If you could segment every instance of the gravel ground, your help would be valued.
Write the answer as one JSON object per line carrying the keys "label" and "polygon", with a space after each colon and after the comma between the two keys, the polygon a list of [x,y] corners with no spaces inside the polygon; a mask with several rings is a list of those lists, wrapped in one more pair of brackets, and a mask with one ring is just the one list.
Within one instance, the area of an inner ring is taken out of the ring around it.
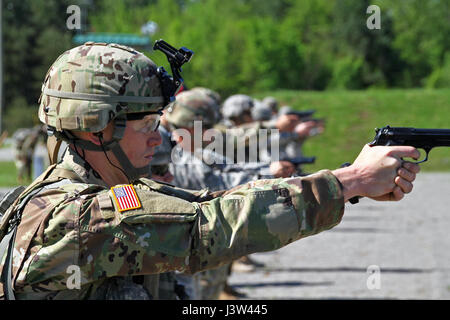
{"label": "gravel ground", "polygon": [[399,202],[391,203],[362,199],[358,205],[347,204],[342,222],[334,228],[321,234],[306,238],[273,252],[253,254],[250,258],[265,265],[250,273],[232,272],[229,282],[238,291],[246,294],[245,299],[450,299],[450,173],[423,173],[418,175],[413,192]]}

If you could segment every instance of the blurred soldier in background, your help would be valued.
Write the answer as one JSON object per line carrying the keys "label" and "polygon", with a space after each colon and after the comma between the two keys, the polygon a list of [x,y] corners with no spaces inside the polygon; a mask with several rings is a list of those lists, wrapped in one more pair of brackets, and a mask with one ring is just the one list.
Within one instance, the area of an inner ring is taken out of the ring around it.
{"label": "blurred soldier in background", "polygon": [[24,147],[24,142],[31,132],[31,128],[20,128],[15,131],[12,137],[14,142],[14,149],[15,163],[17,171],[17,180],[19,184],[23,184],[25,180],[26,181],[30,180],[32,175],[31,170],[31,155]]}
{"label": "blurred soldier in background", "polygon": [[[31,128],[23,128],[16,130],[13,136],[13,139],[15,143],[15,162],[17,170],[17,179],[19,184],[25,184],[31,181],[33,177],[33,157],[37,143],[43,143],[46,139],[46,134],[41,123]],[[37,166],[36,169],[42,172],[36,172],[34,176],[38,174],[42,173],[44,164],[41,167]]]}
{"label": "blurred soldier in background", "polygon": [[221,110],[224,122],[227,127],[234,127],[239,126],[243,124],[253,122],[251,111],[254,106],[254,100],[250,96],[242,94],[237,94],[229,97],[224,101]]}
{"label": "blurred soldier in background", "polygon": [[48,151],[47,153],[46,142],[47,138],[46,127],[40,124],[33,128],[33,132],[30,138],[32,140],[29,142],[32,146],[33,151],[32,156],[33,180],[43,173],[49,164]]}
{"label": "blurred soldier in background", "polygon": [[[261,102],[248,96],[247,95],[245,100],[241,98],[244,95],[238,95],[240,99],[231,97],[226,100],[231,102],[227,104],[225,102],[222,107],[222,114],[229,117],[227,123],[232,126],[227,130],[226,139],[227,149],[235,148],[240,145],[245,145],[245,159],[239,158],[235,151],[233,160],[239,163],[253,158],[253,161],[264,162],[269,163],[275,161],[279,163],[283,163],[285,168],[290,167],[289,169],[301,175],[301,164],[310,163],[314,162],[314,157],[305,158],[301,152],[301,146],[308,137],[323,131],[322,123],[315,121],[302,121],[308,117],[314,112],[308,111],[300,112],[286,106],[280,109],[276,116],[274,111],[278,110],[278,102],[272,97],[267,97]],[[237,121],[230,117],[231,113],[241,116],[249,109],[252,117],[252,121],[242,121],[236,126]],[[268,142],[265,144],[260,144],[261,139]],[[232,111],[226,110],[227,106]],[[247,106],[252,105],[251,109]]]}
{"label": "blurred soldier in background", "polygon": [[[263,162],[270,163],[275,162],[280,164],[278,157],[272,157],[264,147],[261,148],[259,141],[268,142],[267,130],[260,129],[270,129],[272,126],[266,126],[265,122],[269,117],[268,111],[264,104],[247,95],[240,94],[233,95],[226,99],[222,105],[221,112],[224,118],[223,123],[227,126],[223,127],[218,126],[214,127],[224,131],[225,147],[224,153],[228,158],[232,158],[235,163],[254,162]],[[284,161],[283,168],[287,171],[295,169]],[[230,156],[229,150],[233,151]],[[258,120],[256,122],[254,116]]]}
{"label": "blurred soldier in background", "polygon": [[311,119],[311,115],[314,114],[315,110],[297,111],[293,110],[290,106],[283,106],[279,111],[278,121],[282,124],[283,130],[280,130],[280,136],[279,140],[280,150],[280,159],[290,161],[296,165],[297,174],[301,175],[305,173],[302,169],[302,163],[312,163],[312,158],[305,157],[302,150],[302,146],[308,138],[318,135],[324,131],[324,122],[320,119]]}

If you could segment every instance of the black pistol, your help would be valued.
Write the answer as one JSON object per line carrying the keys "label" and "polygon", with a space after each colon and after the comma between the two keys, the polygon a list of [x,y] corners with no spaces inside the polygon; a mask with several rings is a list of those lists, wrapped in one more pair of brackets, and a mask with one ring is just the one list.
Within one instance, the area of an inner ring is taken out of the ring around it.
{"label": "black pistol", "polygon": [[307,164],[314,164],[316,159],[316,157],[315,156],[311,157],[305,157],[302,156],[298,157],[292,157],[294,158],[284,157],[279,160],[282,161],[287,161],[292,163],[296,169],[296,175],[299,176],[303,176],[308,175],[307,173],[303,172],[302,167],[302,165]]}
{"label": "black pistol", "polygon": [[311,164],[315,163],[316,157],[296,157],[292,158],[286,157],[279,160],[282,161],[286,161],[290,162],[294,165],[296,166],[304,164]]}
{"label": "black pistol", "polygon": [[404,127],[394,127],[386,126],[380,129],[377,128],[375,137],[373,141],[368,144],[371,146],[375,146],[379,145],[388,146],[394,146],[398,145],[407,146],[412,146],[416,148],[425,150],[426,156],[424,160],[415,163],[422,163],[428,160],[429,152],[435,147],[450,147],[450,129],[423,129]]}

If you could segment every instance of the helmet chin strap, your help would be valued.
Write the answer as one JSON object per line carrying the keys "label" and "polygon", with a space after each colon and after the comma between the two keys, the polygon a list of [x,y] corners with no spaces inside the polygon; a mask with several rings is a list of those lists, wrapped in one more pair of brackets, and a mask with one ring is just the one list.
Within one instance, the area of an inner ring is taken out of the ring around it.
{"label": "helmet chin strap", "polygon": [[[117,140],[117,143],[114,143],[110,149],[117,159],[122,167],[122,171],[128,179],[130,183],[136,180],[149,174],[150,169],[149,166],[139,167],[141,168],[134,167],[122,149]],[[102,147],[103,151],[106,150]],[[103,147],[102,140],[101,142]],[[110,160],[108,160],[112,164]],[[106,156],[106,151],[105,154]]]}
{"label": "helmet chin strap", "polygon": [[[69,140],[71,143],[75,142],[77,146],[87,150],[99,152],[104,152],[107,159],[112,165],[122,171],[130,183],[149,174],[150,169],[149,166],[139,167],[134,167],[132,163],[129,160],[119,143],[122,138],[123,137],[126,125],[126,121],[125,116],[120,116],[115,119],[114,126],[113,136],[111,140],[107,142],[103,142],[101,133],[95,134],[99,137],[100,145],[95,144],[91,141],[80,139],[67,132],[65,135],[65,140]],[[111,151],[119,162],[119,163],[122,168],[118,167],[111,162],[106,153],[106,151]]]}

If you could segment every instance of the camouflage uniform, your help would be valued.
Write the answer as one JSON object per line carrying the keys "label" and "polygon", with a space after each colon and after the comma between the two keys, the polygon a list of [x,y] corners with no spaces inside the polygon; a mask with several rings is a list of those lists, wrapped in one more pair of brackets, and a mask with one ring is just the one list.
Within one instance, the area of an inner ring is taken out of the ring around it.
{"label": "camouflage uniform", "polygon": [[[325,170],[305,178],[294,178],[252,181],[229,190],[215,193],[184,190],[144,178],[134,179],[131,184],[141,205],[134,209],[121,210],[113,191],[78,153],[68,148],[61,164],[53,165],[27,188],[4,215],[0,227],[2,237],[8,230],[10,213],[17,211],[19,204],[25,204],[13,246],[12,281],[17,299],[141,299],[158,298],[158,278],[152,276],[175,270],[192,273],[220,266],[246,254],[277,249],[299,239],[331,228],[340,222],[344,211],[344,200],[340,183],[330,171]],[[39,114],[41,121],[55,128],[58,133],[70,134],[64,130],[83,130],[100,131],[113,119],[120,120],[124,114],[159,110],[164,104],[154,65],[149,59],[132,49],[119,46],[87,44],[73,49],[60,56],[46,78]],[[117,151],[116,146],[105,143],[104,147]],[[93,147],[78,140],[78,147]],[[23,201],[27,195],[33,195],[28,202]],[[125,168],[131,175],[135,169]]]}

